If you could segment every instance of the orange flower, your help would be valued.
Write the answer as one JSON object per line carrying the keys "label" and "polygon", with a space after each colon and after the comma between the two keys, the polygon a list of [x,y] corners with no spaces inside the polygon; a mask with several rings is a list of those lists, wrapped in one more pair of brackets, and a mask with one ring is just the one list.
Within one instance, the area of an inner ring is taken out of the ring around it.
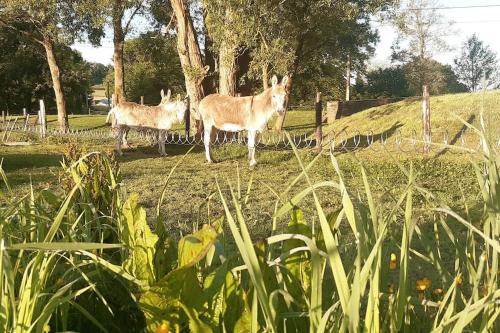
{"label": "orange flower", "polygon": [[157,333],[169,333],[170,331],[168,323],[163,323],[157,327],[156,332]]}
{"label": "orange flower", "polygon": [[443,293],[443,289],[441,288],[437,288],[434,290],[434,294],[439,295]]}
{"label": "orange flower", "polygon": [[389,266],[390,270],[395,270],[397,266],[397,259],[396,254],[392,253],[391,253],[390,257],[390,261]]}
{"label": "orange flower", "polygon": [[430,287],[431,283],[431,282],[428,278],[424,277],[423,279],[419,280],[416,281],[416,287],[417,291],[424,291]]}
{"label": "orange flower", "polygon": [[455,278],[455,282],[457,285],[461,285],[463,281],[462,277],[463,276],[459,275]]}

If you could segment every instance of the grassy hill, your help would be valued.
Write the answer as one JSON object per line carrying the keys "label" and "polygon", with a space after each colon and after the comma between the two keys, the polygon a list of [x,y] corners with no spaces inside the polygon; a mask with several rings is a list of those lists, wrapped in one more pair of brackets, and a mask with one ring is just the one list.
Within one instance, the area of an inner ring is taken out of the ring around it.
{"label": "grassy hill", "polygon": [[[431,123],[433,135],[439,138],[447,131],[450,139],[465,127],[456,116],[474,125],[479,125],[480,112],[484,109],[484,118],[496,133],[500,127],[500,90],[481,93],[466,93],[431,97]],[[372,133],[377,134],[387,131],[391,132],[400,131],[403,136],[411,135],[412,131],[416,131],[417,135],[421,138],[422,128],[422,120],[421,101],[405,100],[400,102],[373,108],[345,118],[340,119],[324,127],[324,133],[332,131],[340,135],[344,132],[351,134],[358,131],[362,134]]]}

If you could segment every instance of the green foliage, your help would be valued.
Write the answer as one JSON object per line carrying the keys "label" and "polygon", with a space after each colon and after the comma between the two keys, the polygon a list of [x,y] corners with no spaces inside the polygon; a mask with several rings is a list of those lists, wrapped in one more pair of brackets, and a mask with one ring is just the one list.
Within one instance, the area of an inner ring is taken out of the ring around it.
{"label": "green foliage", "polygon": [[474,34],[463,43],[460,55],[454,59],[455,69],[456,74],[459,78],[467,87],[471,91],[475,91],[481,88],[484,83],[485,87],[482,88],[487,88],[496,85],[498,82],[498,62],[496,54]]}
{"label": "green foliage", "polygon": [[[330,97],[341,97],[345,88],[344,74],[348,56],[351,58],[352,70],[364,72],[366,60],[373,52],[374,46],[378,39],[377,32],[370,27],[370,16],[384,10],[394,1],[339,1],[335,2],[321,1],[261,1],[253,2],[208,0],[203,2],[207,13],[205,23],[210,40],[214,43],[214,52],[220,51],[221,46],[235,47],[238,51],[236,55],[243,55],[247,50],[251,50],[251,61],[248,73],[242,73],[240,83],[253,85],[255,79],[262,79],[263,68],[267,69],[271,75],[275,73],[280,75],[289,74],[293,76],[293,95],[301,100],[313,94],[318,88]],[[253,90],[259,90],[258,86]]]}
{"label": "green foliage", "polygon": [[[0,109],[8,110],[12,113],[22,113],[22,109],[26,108],[29,113],[39,109],[38,99],[44,99],[47,110],[52,111],[55,107],[55,99],[48,64],[38,60],[45,55],[43,49],[15,32],[5,29],[0,32],[0,42],[3,46],[0,52],[0,75],[3,79],[0,83]],[[63,90],[67,99],[67,106],[71,113],[79,113],[85,103],[84,96],[90,90],[89,64],[83,60],[79,53],[64,45],[59,44],[56,48],[56,56],[61,60],[59,64],[62,76]]]}
{"label": "green foliage", "polygon": [[[355,97],[360,99],[367,98],[400,97],[417,96],[421,94],[422,88],[419,84],[420,80],[419,71],[423,65],[417,57],[414,60],[403,65],[398,65],[391,67],[381,68],[368,72],[364,82],[362,78],[358,79],[354,88],[354,93]],[[463,84],[459,82],[457,77],[449,65],[445,65],[433,60],[425,60],[425,66],[432,74],[429,86],[431,94],[436,95],[465,92],[468,90]]]}
{"label": "green foliage", "polygon": [[[179,93],[184,91],[184,78],[176,48],[174,39],[157,33],[146,33],[136,38],[125,41],[124,51],[125,81],[125,89],[128,100],[139,103],[141,96],[144,96],[144,100],[146,104],[157,104],[161,101],[160,91],[170,89],[175,93]],[[104,83],[104,87],[109,82],[112,87],[113,83],[113,72],[109,71]]]}
{"label": "green foliage", "polygon": [[[498,222],[500,214],[498,157],[488,139],[488,129],[475,130],[484,143],[482,159],[473,164],[482,201],[473,214],[467,209],[457,213],[424,186],[417,167],[410,164],[406,167],[395,162],[390,167],[400,170],[407,180],[395,179],[403,190],[380,193],[372,189],[380,172],[369,172],[363,165],[353,164],[349,171],[357,175],[359,186],[353,187],[332,155],[329,162],[332,172],[325,181],[309,173],[313,167],[324,160],[319,156],[306,164],[293,146],[299,167],[286,190],[278,191],[274,218],[290,215],[290,222],[280,230],[274,225],[271,234],[257,242],[250,233],[247,215],[254,207],[248,195],[253,189],[251,177],[246,185],[237,177],[235,186],[230,182],[217,181],[218,194],[226,217],[210,220],[182,237],[175,247],[165,231],[166,220],[159,207],[171,194],[165,186],[157,207],[155,231],[150,230],[144,209],[138,204],[137,195],[127,195],[121,188],[120,174],[112,158],[98,153],[83,155],[71,148],[65,163],[62,187],[56,192],[43,191],[18,198],[1,170],[0,243],[0,285],[1,297],[0,322],[5,331],[21,331],[27,326],[40,333],[47,324],[56,331],[83,330],[118,332],[143,330],[153,332],[164,323],[176,332],[225,332],[274,331],[278,332],[413,331],[456,332],[467,330],[482,332],[496,331],[498,326],[500,231]],[[323,197],[336,197],[337,203],[328,215]],[[430,160],[437,173],[441,172],[438,161]],[[311,202],[315,213],[307,213]],[[174,172],[175,166],[167,177],[167,183]]]}
{"label": "green foliage", "polygon": [[90,74],[90,84],[93,86],[102,84],[105,78],[107,73],[111,70],[111,66],[107,66],[100,63],[91,63],[89,64]]}

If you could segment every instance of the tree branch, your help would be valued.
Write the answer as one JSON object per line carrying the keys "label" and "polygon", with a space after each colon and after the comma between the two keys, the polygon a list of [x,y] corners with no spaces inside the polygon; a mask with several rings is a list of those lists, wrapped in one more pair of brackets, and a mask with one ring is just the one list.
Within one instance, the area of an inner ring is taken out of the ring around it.
{"label": "tree branch", "polygon": [[43,46],[44,45],[43,40],[36,38],[33,34],[19,28],[5,20],[4,18],[0,17],[0,25],[4,27],[12,30],[22,34],[23,35],[28,38],[35,41]]}
{"label": "tree branch", "polygon": [[144,2],[142,1],[140,1],[132,13],[127,22],[124,28],[124,36],[128,34],[130,26],[131,23],[134,17],[139,11],[143,6]]}

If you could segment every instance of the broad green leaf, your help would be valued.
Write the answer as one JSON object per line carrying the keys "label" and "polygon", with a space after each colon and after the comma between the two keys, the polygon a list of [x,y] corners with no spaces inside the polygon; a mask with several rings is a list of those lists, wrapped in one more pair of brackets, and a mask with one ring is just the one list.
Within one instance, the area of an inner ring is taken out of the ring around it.
{"label": "broad green leaf", "polygon": [[178,255],[179,267],[190,266],[194,265],[204,258],[210,249],[213,245],[217,237],[217,233],[213,227],[209,225],[204,225],[202,229],[192,234],[188,235],[184,237],[179,241],[178,250]]}

